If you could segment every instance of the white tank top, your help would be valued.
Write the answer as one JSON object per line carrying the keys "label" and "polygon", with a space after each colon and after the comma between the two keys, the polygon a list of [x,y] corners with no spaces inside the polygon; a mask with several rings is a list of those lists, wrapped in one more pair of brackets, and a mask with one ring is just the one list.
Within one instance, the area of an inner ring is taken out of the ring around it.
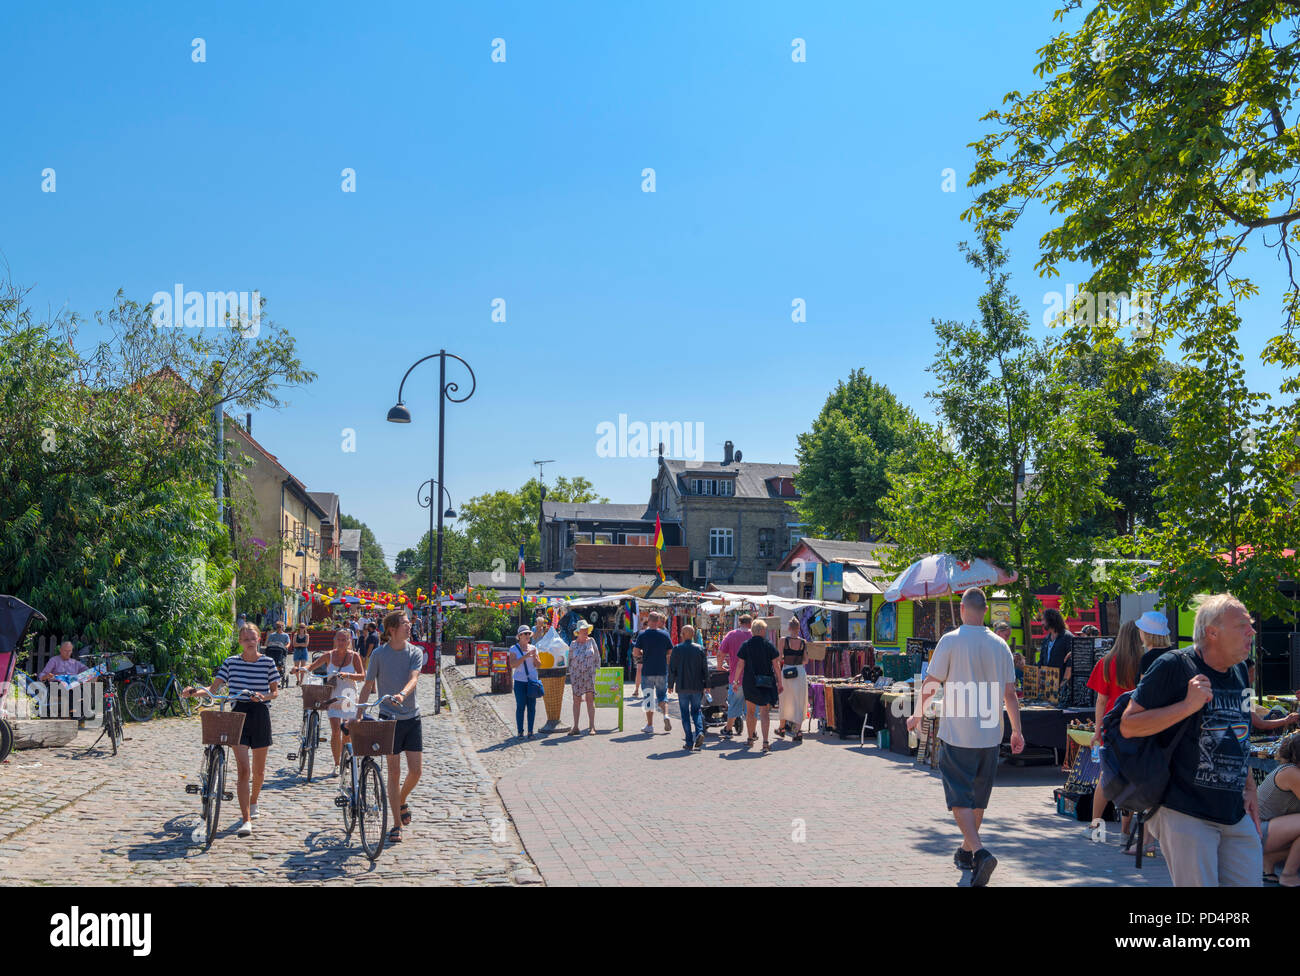
{"label": "white tank top", "polygon": [[[342,676],[359,674],[351,664],[352,656],[350,652],[345,663],[342,667],[333,665],[333,654],[331,650],[326,672],[326,680],[337,675]],[[355,703],[356,678],[349,678],[343,677],[335,683],[336,694],[342,697],[351,697]],[[355,708],[347,706],[343,703],[337,703],[335,707],[331,707],[327,712],[330,717],[349,719],[355,716]],[[351,696],[345,696],[344,691],[352,691]]]}

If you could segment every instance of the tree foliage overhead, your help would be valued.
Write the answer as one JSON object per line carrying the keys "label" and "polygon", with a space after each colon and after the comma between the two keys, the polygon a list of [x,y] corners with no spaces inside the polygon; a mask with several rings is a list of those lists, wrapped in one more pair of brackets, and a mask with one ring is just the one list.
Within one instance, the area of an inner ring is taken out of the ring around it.
{"label": "tree foliage overhead", "polygon": [[802,519],[812,525],[817,533],[836,538],[869,540],[875,537],[882,516],[881,501],[890,489],[889,467],[905,466],[922,434],[916,416],[895,398],[885,385],[874,381],[861,369],[853,369],[847,382],[841,380],[828,397],[810,432],[798,435],[796,487],[802,497],[798,507]]}
{"label": "tree foliage overhead", "polygon": [[1098,433],[1108,424],[1109,404],[1103,392],[1073,385],[1054,364],[1051,348],[1032,337],[1018,299],[1008,291],[1004,254],[990,241],[977,250],[963,247],[968,260],[985,276],[988,291],[979,299],[980,317],[975,323],[934,322],[939,348],[931,369],[938,387],[928,395],[935,401],[943,425],[917,444],[913,470],[895,470],[891,494],[885,499],[886,531],[899,546],[889,559],[893,569],[932,552],[989,559],[1020,576],[1009,588],[1029,620],[1035,593],[1058,584],[1068,605],[1076,605],[1097,591],[1091,560],[1107,551],[1083,526],[1089,515],[1110,504],[1102,489],[1111,463],[1102,454]]}
{"label": "tree foliage overhead", "polygon": [[[1300,232],[1300,5],[1279,0],[1202,3],[1168,0],[1122,0],[1094,5],[1076,28],[1056,34],[1039,53],[1041,88],[1007,94],[1002,108],[987,114],[996,130],[975,144],[979,158],[970,183],[983,189],[966,216],[996,242],[1031,205],[1050,220],[1037,266],[1053,275],[1064,262],[1082,261],[1091,271],[1083,290],[1092,295],[1147,293],[1151,312],[1132,329],[1132,355],[1113,383],[1140,387],[1166,344],[1175,344],[1181,354],[1179,378],[1169,386],[1174,438],[1163,479],[1161,530],[1148,541],[1164,558],[1165,583],[1176,593],[1229,589],[1261,612],[1279,611],[1276,578],[1296,578],[1300,563],[1285,554],[1300,538],[1292,483],[1300,469],[1299,429],[1300,349],[1295,332],[1300,303],[1295,264]],[[1242,315],[1236,304],[1261,292],[1243,258],[1252,243],[1274,251],[1281,274],[1267,287],[1278,308],[1276,331],[1262,346],[1261,360],[1281,370],[1280,401],[1247,389],[1237,335]],[[1064,337],[1075,348],[1114,349],[1128,324],[1087,307],[1067,311]],[[1062,21],[1082,6],[1073,0],[1056,13]],[[1235,546],[1252,545],[1252,558],[1243,561]]]}
{"label": "tree foliage overhead", "polygon": [[0,591],[16,595],[47,615],[46,633],[77,637],[193,678],[231,648],[233,558],[213,494],[219,464],[210,418],[222,398],[250,409],[279,405],[279,388],[313,380],[298,360],[293,339],[264,317],[257,341],[234,329],[158,329],[151,323],[149,309],[118,295],[111,309],[97,316],[93,335],[75,315],[38,322],[25,303],[22,291],[11,284],[0,293],[0,516]]}

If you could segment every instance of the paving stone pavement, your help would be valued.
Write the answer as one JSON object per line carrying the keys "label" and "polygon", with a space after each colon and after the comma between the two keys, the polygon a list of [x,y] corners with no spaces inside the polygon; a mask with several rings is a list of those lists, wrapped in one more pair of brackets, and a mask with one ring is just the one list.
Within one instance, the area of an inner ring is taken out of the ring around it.
{"label": "paving stone pavement", "polygon": [[[628,699],[623,732],[614,731],[616,712],[597,710],[598,736],[565,737],[572,712],[567,688],[562,721],[547,732],[539,701],[538,735],[531,743],[514,739],[514,696],[488,694],[486,679],[472,679],[472,668],[461,667],[452,682],[499,717],[496,729],[481,720],[471,726],[480,755],[511,757],[494,761],[499,793],[544,881],[553,885],[956,885],[968,879],[951,862],[961,836],[946,809],[938,773],[915,768],[910,759],[830,735],[807,734],[799,745],[773,738],[773,751],[766,755],[708,733],[703,753],[685,753],[675,698],[669,698],[673,730],[666,734],[657,715],[655,735],[643,735],[644,713]],[[982,839],[1000,860],[991,883],[996,886],[1169,885],[1164,859],[1147,857],[1140,872],[1116,845],[1088,842],[1083,825],[1056,815],[1051,792],[1065,777],[1054,767],[1000,766]]]}
{"label": "paving stone pavement", "polygon": [[[115,758],[102,748],[85,751],[99,732],[85,730],[66,748],[15,753],[0,768],[0,884],[34,885],[101,884],[168,885],[253,884],[515,885],[541,882],[505,812],[454,706],[433,716],[434,679],[422,677],[418,692],[423,717],[424,771],[411,801],[414,820],[400,845],[386,847],[373,867],[361,852],[357,833],[345,844],[341,813],[332,803],[338,785],[332,777],[305,784],[285,755],[295,748],[301,713],[298,687],[287,689],[271,707],[275,740],[268,754],[267,773],[252,838],[237,839],[238,802],[222,803],[221,831],[206,854],[187,842],[199,810],[197,797],[185,794],[184,784],[195,781],[202,752],[197,719],[157,718],[147,724],[127,723],[127,740]],[[327,740],[317,751],[317,769],[329,773],[331,758]],[[228,788],[234,792],[234,755],[228,760]]]}

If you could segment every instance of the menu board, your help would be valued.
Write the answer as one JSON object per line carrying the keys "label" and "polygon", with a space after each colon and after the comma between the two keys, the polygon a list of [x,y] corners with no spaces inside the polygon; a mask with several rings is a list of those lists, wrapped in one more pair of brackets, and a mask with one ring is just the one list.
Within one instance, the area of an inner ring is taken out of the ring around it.
{"label": "menu board", "polygon": [[475,678],[482,678],[489,677],[491,672],[491,660],[492,646],[489,641],[475,642],[474,650]]}

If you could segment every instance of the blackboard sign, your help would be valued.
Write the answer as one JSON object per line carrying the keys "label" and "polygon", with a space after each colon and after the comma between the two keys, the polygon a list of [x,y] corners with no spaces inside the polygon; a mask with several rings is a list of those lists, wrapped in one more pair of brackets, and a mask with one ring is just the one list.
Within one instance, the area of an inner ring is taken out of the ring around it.
{"label": "blackboard sign", "polygon": [[1085,637],[1075,637],[1072,643],[1071,707],[1094,707],[1096,699],[1096,693],[1088,687],[1088,681],[1096,662],[1109,652],[1116,638],[1110,637],[1089,638]]}

